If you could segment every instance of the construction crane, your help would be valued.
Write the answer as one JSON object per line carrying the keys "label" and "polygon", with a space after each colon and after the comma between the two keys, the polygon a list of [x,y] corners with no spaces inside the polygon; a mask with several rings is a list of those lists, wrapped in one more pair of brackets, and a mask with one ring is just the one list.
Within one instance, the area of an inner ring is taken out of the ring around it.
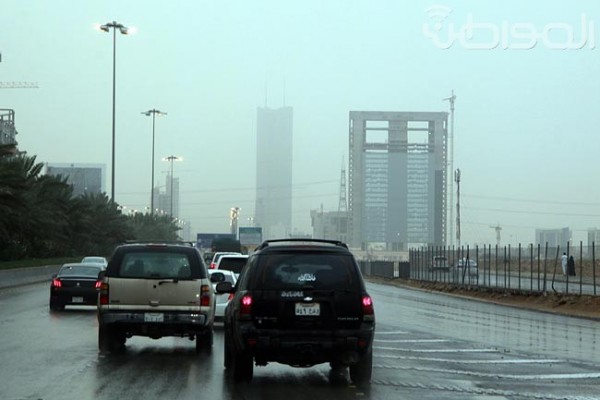
{"label": "construction crane", "polygon": [[39,88],[38,83],[34,82],[14,81],[12,82],[0,82],[0,89],[35,89]]}
{"label": "construction crane", "polygon": [[496,232],[496,238],[497,246],[500,247],[501,239],[501,232],[502,228],[499,224],[496,226],[490,226],[490,228],[494,229]]}

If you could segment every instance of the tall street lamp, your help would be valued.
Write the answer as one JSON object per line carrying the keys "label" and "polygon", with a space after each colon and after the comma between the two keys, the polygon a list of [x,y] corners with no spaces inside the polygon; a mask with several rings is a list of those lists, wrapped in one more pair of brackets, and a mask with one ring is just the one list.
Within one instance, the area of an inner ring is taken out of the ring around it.
{"label": "tall street lamp", "polygon": [[150,194],[151,198],[150,207],[150,214],[154,214],[154,182],[155,170],[154,166],[155,158],[155,119],[156,115],[166,115],[167,113],[156,109],[152,109],[141,113],[147,116],[152,115],[152,146],[151,181],[151,189]]}
{"label": "tall street lamp", "polygon": [[170,213],[172,219],[173,217],[173,162],[176,161],[180,161],[184,158],[172,155],[167,157],[163,158],[163,161],[170,161],[171,165],[170,166]]}
{"label": "tall street lamp", "polygon": [[115,109],[116,87],[116,30],[118,29],[120,33],[126,35],[128,32],[128,28],[121,24],[114,21],[100,26],[99,28],[107,33],[112,27],[113,31],[113,80],[112,84],[113,88],[112,101],[112,155],[111,178],[111,201],[114,202],[115,188]]}

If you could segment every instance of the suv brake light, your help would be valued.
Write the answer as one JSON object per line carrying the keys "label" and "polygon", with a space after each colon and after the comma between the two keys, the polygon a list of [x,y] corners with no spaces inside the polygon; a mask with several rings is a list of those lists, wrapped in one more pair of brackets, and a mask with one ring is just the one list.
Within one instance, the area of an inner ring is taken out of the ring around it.
{"label": "suv brake light", "polygon": [[200,306],[204,306],[206,307],[210,306],[210,293],[211,287],[208,285],[202,285],[201,287],[201,291]]}
{"label": "suv brake light", "polygon": [[99,281],[100,285],[99,288],[100,292],[99,297],[99,304],[104,305],[108,305],[109,303],[109,287],[108,283],[103,282]]}
{"label": "suv brake light", "polygon": [[374,321],[374,309],[372,300],[370,296],[368,295],[363,295],[362,300],[363,321]]}
{"label": "suv brake light", "polygon": [[216,267],[216,263],[212,262],[211,261],[211,265],[210,263],[209,269],[215,269]]}
{"label": "suv brake light", "polygon": [[251,317],[253,298],[249,295],[244,295],[241,300],[240,315],[240,317]]}

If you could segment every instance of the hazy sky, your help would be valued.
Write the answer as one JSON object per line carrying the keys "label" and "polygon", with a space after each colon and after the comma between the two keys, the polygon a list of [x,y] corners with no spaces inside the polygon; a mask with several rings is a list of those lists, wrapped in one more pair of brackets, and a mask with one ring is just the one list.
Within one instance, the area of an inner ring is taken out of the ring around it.
{"label": "hazy sky", "polygon": [[588,227],[600,227],[600,56],[600,2],[594,1],[283,1],[39,1],[3,0],[0,16],[0,82],[25,81],[37,82],[40,89],[0,89],[0,108],[15,109],[19,147],[43,162],[103,163],[107,165],[106,190],[110,193],[112,78],[112,35],[92,29],[94,24],[115,21],[138,29],[136,35],[117,36],[117,103],[116,202],[140,210],[150,203],[151,119],[139,113],[155,107],[169,113],[156,123],[156,182],[164,185],[168,164],[159,160],[171,154],[185,158],[175,165],[175,176],[180,177],[181,217],[191,221],[193,232],[227,232],[229,208],[241,206],[241,226],[254,212],[256,108],[265,104],[265,81],[268,107],[285,105],[294,107],[293,222],[296,229],[310,233],[310,209],[337,210],[342,159],[348,161],[348,116],[350,110],[417,111],[448,111],[448,102],[441,101],[454,90],[457,96],[453,166],[462,170],[461,201],[463,243],[496,243],[492,225],[501,224],[503,242],[533,242],[535,228],[572,228],[575,240],[582,240]]}

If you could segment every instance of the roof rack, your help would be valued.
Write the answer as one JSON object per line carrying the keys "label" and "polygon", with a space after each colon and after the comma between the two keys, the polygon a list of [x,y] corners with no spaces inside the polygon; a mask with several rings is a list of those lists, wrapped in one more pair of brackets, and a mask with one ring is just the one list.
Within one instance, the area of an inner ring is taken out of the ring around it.
{"label": "roof rack", "polygon": [[280,239],[266,240],[261,243],[255,250],[256,251],[261,250],[267,247],[271,244],[280,243],[295,243],[293,242],[300,243],[311,243],[309,242],[315,243],[328,244],[341,247],[348,249],[347,244],[343,242],[338,240],[316,239],[294,238],[290,238],[286,239]]}
{"label": "roof rack", "polygon": [[188,245],[192,247],[194,247],[194,242],[190,241],[180,241],[158,240],[127,240],[122,243],[125,244],[171,244]]}

